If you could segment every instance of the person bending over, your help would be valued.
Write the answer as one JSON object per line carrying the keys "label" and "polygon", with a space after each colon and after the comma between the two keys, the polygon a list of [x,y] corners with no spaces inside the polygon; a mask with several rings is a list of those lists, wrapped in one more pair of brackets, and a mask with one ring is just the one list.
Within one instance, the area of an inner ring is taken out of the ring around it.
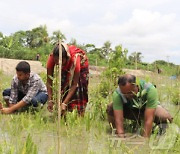
{"label": "person bending over", "polygon": [[[61,94],[62,98],[61,109],[63,115],[66,111],[72,111],[73,109],[77,109],[79,114],[82,115],[84,114],[85,110],[88,100],[88,92],[89,70],[89,66],[87,57],[85,51],[82,50],[73,45],[68,45],[63,43],[61,44],[62,50],[62,58],[61,85]],[[54,104],[53,100],[52,83],[52,78],[49,76],[53,76],[54,72],[54,69],[55,65],[59,65],[59,44],[57,44],[50,55],[47,62],[47,78],[48,100],[48,109],[51,113],[52,112]]]}
{"label": "person bending over", "polygon": [[[118,88],[114,91],[113,96],[113,103],[109,104],[107,107],[108,120],[112,125],[112,126],[116,128],[116,132],[119,137],[125,137],[125,133],[123,124],[124,120],[124,118],[132,120],[140,121],[143,117],[144,121],[144,132],[143,136],[145,137],[149,137],[151,133],[152,127],[154,122],[157,124],[164,123],[165,125],[169,119],[171,123],[173,119],[171,115],[159,104],[157,90],[154,85],[150,83],[146,83],[144,80],[140,80],[140,82],[137,86],[136,82],[136,78],[134,75],[126,74],[127,75],[120,76],[118,80]],[[143,92],[144,94],[141,100],[142,100],[144,105],[140,108],[135,107],[133,99],[134,101],[135,99],[138,103],[138,98],[137,94],[138,92],[142,93]]]}

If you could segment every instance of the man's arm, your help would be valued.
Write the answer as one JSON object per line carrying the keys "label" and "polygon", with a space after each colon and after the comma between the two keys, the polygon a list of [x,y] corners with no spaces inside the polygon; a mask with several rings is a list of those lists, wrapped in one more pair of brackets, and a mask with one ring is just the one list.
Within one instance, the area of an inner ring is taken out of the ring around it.
{"label": "man's arm", "polygon": [[155,87],[151,87],[148,91],[147,96],[147,100],[146,107],[144,115],[144,135],[142,136],[146,137],[150,137],[151,132],[152,128],[152,126],[154,119],[155,110],[157,106],[158,102],[158,96],[157,89]]}
{"label": "man's arm", "polygon": [[114,110],[115,126],[116,124],[117,135],[120,137],[125,137],[124,132],[124,128],[123,124],[124,120],[123,114],[123,110]]}
{"label": "man's arm", "polygon": [[1,109],[1,113],[8,114],[12,113],[17,110],[27,105],[28,104],[23,101],[18,102],[17,104],[13,104],[13,106],[11,103],[11,107],[7,108],[3,108]]}
{"label": "man's arm", "polygon": [[144,122],[145,122],[144,125],[144,135],[142,136],[146,137],[150,137],[151,132],[152,128],[152,126],[154,118],[155,109],[154,108],[150,109],[152,108],[147,108],[145,109]]}

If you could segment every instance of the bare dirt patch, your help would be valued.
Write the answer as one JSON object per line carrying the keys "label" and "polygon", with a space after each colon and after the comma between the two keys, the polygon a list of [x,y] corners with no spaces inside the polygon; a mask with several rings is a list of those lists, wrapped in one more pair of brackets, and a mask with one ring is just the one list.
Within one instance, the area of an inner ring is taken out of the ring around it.
{"label": "bare dirt patch", "polygon": [[[0,70],[4,73],[8,75],[14,75],[16,73],[15,70],[16,65],[21,61],[23,60],[12,59],[0,58]],[[41,62],[38,61],[26,60],[30,65],[31,66],[31,70],[36,73],[46,72],[46,68],[42,66]],[[143,77],[141,76],[151,75],[154,73],[150,71],[141,70],[125,69],[123,69],[123,71],[129,74],[132,74],[136,76]],[[89,67],[90,71],[90,74],[95,75],[99,75],[106,69],[105,67],[91,66]]]}
{"label": "bare dirt patch", "polygon": [[128,74],[130,74],[141,77],[144,76],[149,75],[153,75],[154,73],[150,71],[142,70],[138,70],[128,69],[124,69],[122,70]]}
{"label": "bare dirt patch", "polygon": [[[23,60],[12,59],[0,58],[0,72],[1,70],[4,74],[8,75],[12,75],[11,76],[15,74],[16,73],[15,68],[17,64],[21,61]],[[46,72],[46,68],[42,66],[41,62],[38,61],[26,60],[30,65],[31,67],[31,71],[40,74],[38,73],[45,72]],[[105,67],[90,66],[89,68],[90,70],[90,74],[95,75],[100,75],[103,70],[105,70]]]}
{"label": "bare dirt patch", "polygon": [[[3,73],[7,74],[8,75],[14,75],[16,73],[15,68],[17,64],[21,61],[23,60],[12,59],[0,58],[0,70],[4,72]],[[31,66],[31,70],[34,72],[38,73],[38,74],[42,72],[45,72],[46,70],[39,61],[36,61],[26,60],[30,65]]]}

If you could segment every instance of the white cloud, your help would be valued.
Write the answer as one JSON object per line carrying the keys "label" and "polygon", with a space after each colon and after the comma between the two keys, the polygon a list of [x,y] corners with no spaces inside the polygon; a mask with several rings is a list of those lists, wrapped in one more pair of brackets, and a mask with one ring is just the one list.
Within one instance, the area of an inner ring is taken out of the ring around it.
{"label": "white cloud", "polygon": [[64,33],[68,40],[71,38],[76,38],[79,43],[93,43],[98,46],[102,46],[104,42],[108,40],[114,44],[112,45],[122,44],[124,48],[128,48],[130,53],[136,51],[142,52],[143,56],[146,61],[152,61],[162,57],[170,56],[170,59],[179,64],[178,57],[180,60],[180,46],[179,48],[180,40],[180,19],[179,17],[180,13],[179,9],[180,1],[176,0],[173,1],[167,0],[135,1],[137,0],[98,0],[78,0],[74,1],[70,0],[63,1],[55,0],[30,0],[32,1],[22,0],[13,1],[9,0],[0,0],[0,9],[2,13],[0,15],[0,31],[4,34],[10,34],[20,30],[26,30],[34,28],[40,25],[47,25],[49,33],[51,33],[56,30],[60,30]]}
{"label": "white cloud", "polygon": [[61,30],[61,32],[66,33],[66,34],[70,32],[73,32],[74,27],[73,26],[73,25],[70,20],[66,19],[62,20],[55,19],[57,18],[52,19],[48,19],[42,18],[43,19],[39,19],[34,22],[31,26],[31,28],[38,27],[40,25],[46,25],[49,33],[51,36],[53,31]]}
{"label": "white cloud", "polygon": [[102,19],[102,21],[106,23],[115,21],[117,19],[117,15],[109,11],[108,12],[107,11],[105,15]]}
{"label": "white cloud", "polygon": [[130,52],[138,51],[142,53],[145,58],[145,60],[151,62],[156,59],[160,59],[164,56],[171,55],[172,59],[175,55],[180,57],[180,54],[173,50],[173,48],[176,48],[180,42],[180,34],[179,27],[180,25],[177,19],[175,14],[171,14],[163,15],[158,12],[154,12],[146,10],[139,10],[135,9],[132,14],[132,17],[123,24],[107,24],[103,25],[97,24],[93,24],[87,27],[84,31],[89,32],[87,35],[91,37],[95,34],[97,38],[93,41],[99,42],[97,41],[104,42],[107,40],[109,40],[115,44],[122,43],[124,48],[128,48]]}

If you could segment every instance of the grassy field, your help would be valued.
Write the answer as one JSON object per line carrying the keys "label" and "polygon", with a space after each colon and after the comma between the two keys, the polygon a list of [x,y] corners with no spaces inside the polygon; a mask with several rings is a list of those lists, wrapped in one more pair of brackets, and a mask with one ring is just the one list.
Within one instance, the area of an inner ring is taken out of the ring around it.
{"label": "grassy field", "polygon": [[[96,153],[98,154],[103,153],[150,153],[154,154],[159,153],[180,153],[180,133],[179,135],[180,121],[179,104],[175,105],[178,100],[179,102],[180,83],[180,79],[172,80],[168,77],[155,74],[147,75],[145,74],[139,77],[154,83],[158,89],[160,102],[167,108],[174,117],[174,123],[170,124],[166,134],[159,137],[155,134],[153,134],[149,141],[144,139],[139,136],[123,141],[117,138],[111,133],[111,129],[107,121],[106,112],[106,105],[112,100],[111,95],[109,95],[105,98],[100,95],[101,91],[97,89],[101,79],[97,76],[90,76],[89,97],[89,103],[84,117],[78,117],[76,112],[68,113],[66,120],[62,119],[60,123],[60,137],[58,134],[58,123],[57,116],[55,113],[51,114],[47,110],[46,104],[42,109],[33,109],[29,112],[23,113],[19,113],[8,115],[4,115],[0,114],[0,154],[34,154],[38,153],[43,154],[54,154],[58,153],[58,137],[59,137],[60,143],[61,153],[88,153],[92,154]],[[3,89],[10,87],[11,77],[0,72],[0,93],[2,93]],[[130,128],[131,126],[129,121],[126,121],[125,126],[127,135],[132,136],[133,132]],[[0,102],[4,101],[1,94],[0,96]]]}

